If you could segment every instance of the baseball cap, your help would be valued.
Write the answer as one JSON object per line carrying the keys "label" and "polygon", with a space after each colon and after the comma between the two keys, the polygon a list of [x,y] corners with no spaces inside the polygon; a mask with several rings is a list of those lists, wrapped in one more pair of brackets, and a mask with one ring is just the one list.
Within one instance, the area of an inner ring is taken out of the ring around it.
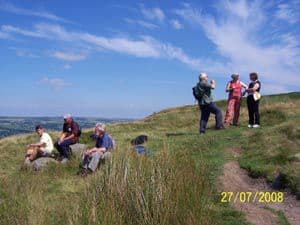
{"label": "baseball cap", "polygon": [[71,118],[71,114],[66,114],[62,117],[65,119],[67,119]]}

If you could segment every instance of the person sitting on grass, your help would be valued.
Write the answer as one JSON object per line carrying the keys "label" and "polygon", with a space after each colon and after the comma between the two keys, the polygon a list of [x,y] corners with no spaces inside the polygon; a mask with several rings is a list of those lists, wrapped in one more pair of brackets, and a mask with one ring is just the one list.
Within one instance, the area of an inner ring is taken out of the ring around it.
{"label": "person sitting on grass", "polygon": [[59,139],[55,144],[55,146],[59,153],[61,163],[67,163],[69,155],[68,154],[69,150],[69,146],[74,144],[78,143],[78,139],[79,127],[77,123],[73,121],[73,120],[70,114],[66,114],[64,117],[63,131],[62,132]]}
{"label": "person sitting on grass", "polygon": [[95,147],[90,149],[87,149],[82,153],[81,170],[76,174],[81,176],[85,176],[92,173],[98,168],[100,161],[100,160],[104,160],[110,158],[112,153],[109,151],[113,149],[113,140],[110,135],[105,132],[105,124],[99,123],[97,123],[95,129],[95,137],[94,135],[96,142]]}
{"label": "person sitting on grass", "polygon": [[53,143],[51,138],[49,134],[45,132],[42,126],[41,125],[37,125],[35,128],[35,130],[38,136],[39,136],[39,140],[37,143],[29,144],[27,147],[27,153],[25,157],[25,164],[28,164],[33,161],[37,158],[43,156],[50,156],[53,150]]}

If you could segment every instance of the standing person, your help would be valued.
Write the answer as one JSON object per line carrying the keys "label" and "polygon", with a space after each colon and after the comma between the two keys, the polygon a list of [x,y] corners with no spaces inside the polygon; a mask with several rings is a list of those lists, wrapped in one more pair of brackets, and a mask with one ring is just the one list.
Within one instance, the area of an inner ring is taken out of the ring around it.
{"label": "standing person", "polygon": [[74,144],[78,142],[78,140],[79,128],[77,123],[73,121],[73,120],[70,114],[66,114],[65,116],[64,114],[64,119],[63,130],[58,141],[55,143],[55,147],[56,147],[60,155],[61,161],[61,163],[66,163],[68,160],[69,155],[68,157],[69,146]]}
{"label": "standing person", "polygon": [[239,80],[239,74],[235,73],[231,75],[232,80],[227,84],[226,88],[226,92],[229,92],[227,104],[227,108],[224,123],[226,125],[230,125],[230,123],[233,116],[233,125],[236,126],[238,125],[238,121],[240,113],[240,108],[242,100],[242,88],[246,89],[248,88],[246,84],[245,84]]}
{"label": "standing person", "polygon": [[81,170],[79,171],[78,171],[77,175],[84,176],[92,173],[97,169],[101,159],[105,159],[110,158],[111,154],[110,150],[112,150],[114,146],[114,142],[111,136],[105,132],[105,124],[99,123],[97,123],[95,129],[95,136],[96,142],[95,147],[90,149],[86,149],[82,154]]}
{"label": "standing person", "polygon": [[254,99],[254,93],[256,92],[260,92],[261,86],[261,84],[259,80],[258,79],[258,74],[254,72],[252,73],[250,73],[249,76],[251,81],[248,88],[246,91],[248,94],[247,98],[247,102],[249,121],[248,128],[258,128],[260,127],[260,123],[259,104],[259,99],[257,100]]}
{"label": "standing person", "polygon": [[212,94],[211,96],[211,91],[213,88],[214,90],[216,85],[214,79],[209,82],[208,81],[208,75],[205,73],[200,73],[199,77],[199,81],[193,90],[194,92],[194,96],[197,98],[200,110],[201,110],[201,116],[199,124],[199,130],[200,134],[204,134],[206,131],[206,127],[210,114],[211,113],[215,114],[215,119],[216,123],[215,128],[217,129],[221,129],[223,128],[222,119],[222,114],[220,110],[213,101]]}
{"label": "standing person", "polygon": [[37,134],[39,137],[39,141],[35,143],[27,145],[27,153],[25,157],[25,163],[27,164],[39,157],[51,155],[52,152],[54,147],[53,148],[53,143],[51,138],[49,134],[45,132],[42,126],[41,125],[37,125],[35,128],[35,130]]}

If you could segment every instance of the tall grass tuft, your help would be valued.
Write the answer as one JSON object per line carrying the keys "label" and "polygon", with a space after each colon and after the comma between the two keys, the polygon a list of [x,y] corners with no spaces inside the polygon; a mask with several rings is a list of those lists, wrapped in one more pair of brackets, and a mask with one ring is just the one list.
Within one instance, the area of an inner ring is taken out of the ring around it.
{"label": "tall grass tuft", "polygon": [[80,200],[82,212],[79,221],[89,221],[93,224],[130,224],[134,225],[141,224],[198,224],[201,220],[201,224],[212,224],[211,218],[210,201],[210,191],[208,183],[205,178],[205,168],[197,168],[194,162],[181,155],[172,155],[166,150],[154,157],[150,158],[129,153],[125,151],[115,157],[112,162],[103,166],[101,171],[94,176],[88,178],[90,183],[83,192]]}

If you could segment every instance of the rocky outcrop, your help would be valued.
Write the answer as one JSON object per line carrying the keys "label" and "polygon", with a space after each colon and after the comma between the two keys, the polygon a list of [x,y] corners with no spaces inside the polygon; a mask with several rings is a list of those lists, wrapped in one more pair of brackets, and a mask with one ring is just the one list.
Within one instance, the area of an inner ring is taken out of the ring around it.
{"label": "rocky outcrop", "polygon": [[57,163],[59,162],[54,159],[55,158],[46,157],[43,157],[39,158],[35,160],[29,164],[28,165],[28,166],[33,168],[35,170],[41,170],[46,167],[47,167],[48,164],[53,163]]}
{"label": "rocky outcrop", "polygon": [[80,156],[82,152],[86,149],[87,149],[87,145],[83,144],[77,143],[78,144],[70,145],[71,152],[72,154]]}

